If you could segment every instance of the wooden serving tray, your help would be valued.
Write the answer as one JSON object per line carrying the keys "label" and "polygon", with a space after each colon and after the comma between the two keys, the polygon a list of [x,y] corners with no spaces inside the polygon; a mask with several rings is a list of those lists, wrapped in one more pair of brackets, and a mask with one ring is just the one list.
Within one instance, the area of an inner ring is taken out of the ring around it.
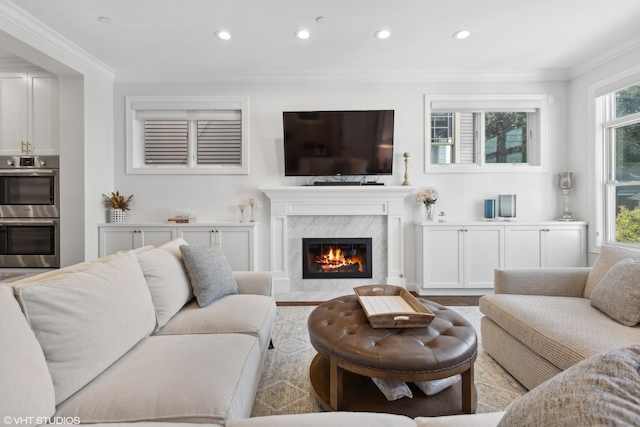
{"label": "wooden serving tray", "polygon": [[435,314],[421,303],[409,292],[405,289],[401,287],[389,285],[367,285],[367,286],[354,287],[354,291],[370,323],[373,328],[411,328],[424,327],[428,326],[435,317]]}

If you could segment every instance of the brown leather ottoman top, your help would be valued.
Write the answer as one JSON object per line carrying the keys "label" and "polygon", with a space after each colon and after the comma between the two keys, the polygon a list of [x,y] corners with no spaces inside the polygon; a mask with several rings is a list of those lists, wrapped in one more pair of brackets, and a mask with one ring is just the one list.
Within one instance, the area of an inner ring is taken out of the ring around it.
{"label": "brown leather ottoman top", "polygon": [[396,329],[372,328],[356,296],[352,295],[334,299],[321,304],[309,315],[308,326],[311,343],[319,353],[339,358],[341,362],[380,371],[407,374],[424,374],[442,372],[454,369],[474,359],[477,351],[477,338],[474,328],[459,314],[439,304],[419,298],[436,316],[428,327]]}

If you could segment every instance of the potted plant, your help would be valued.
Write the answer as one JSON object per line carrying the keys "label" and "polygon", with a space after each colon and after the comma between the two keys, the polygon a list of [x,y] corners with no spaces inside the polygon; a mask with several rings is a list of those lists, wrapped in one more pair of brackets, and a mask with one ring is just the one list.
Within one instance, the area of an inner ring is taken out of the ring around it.
{"label": "potted plant", "polygon": [[102,194],[105,205],[110,208],[110,223],[119,222],[125,222],[126,218],[125,212],[130,209],[129,204],[134,195],[127,197],[119,194],[119,190],[114,193],[112,192],[110,196]]}

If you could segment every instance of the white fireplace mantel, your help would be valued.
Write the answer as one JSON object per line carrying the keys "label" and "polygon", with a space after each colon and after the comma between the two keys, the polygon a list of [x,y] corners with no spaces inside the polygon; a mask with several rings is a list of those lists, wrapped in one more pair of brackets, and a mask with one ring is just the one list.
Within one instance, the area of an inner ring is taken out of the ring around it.
{"label": "white fireplace mantel", "polygon": [[288,246],[287,248],[288,217],[300,215],[329,216],[349,215],[353,216],[364,215],[379,215],[387,217],[387,274],[386,283],[406,287],[404,272],[404,249],[403,226],[405,211],[405,199],[415,188],[406,186],[282,186],[259,188],[271,201],[271,269],[273,273],[274,293],[289,292],[289,278],[287,274]]}

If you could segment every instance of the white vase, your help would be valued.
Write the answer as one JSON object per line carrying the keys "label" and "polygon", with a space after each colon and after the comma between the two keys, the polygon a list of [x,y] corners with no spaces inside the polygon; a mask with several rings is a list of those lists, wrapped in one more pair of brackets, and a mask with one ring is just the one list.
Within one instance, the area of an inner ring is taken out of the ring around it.
{"label": "white vase", "polygon": [[425,204],[425,210],[424,212],[426,221],[433,221],[434,219],[434,204]]}
{"label": "white vase", "polygon": [[125,222],[126,220],[126,212],[122,209],[110,209],[110,223],[116,223]]}

